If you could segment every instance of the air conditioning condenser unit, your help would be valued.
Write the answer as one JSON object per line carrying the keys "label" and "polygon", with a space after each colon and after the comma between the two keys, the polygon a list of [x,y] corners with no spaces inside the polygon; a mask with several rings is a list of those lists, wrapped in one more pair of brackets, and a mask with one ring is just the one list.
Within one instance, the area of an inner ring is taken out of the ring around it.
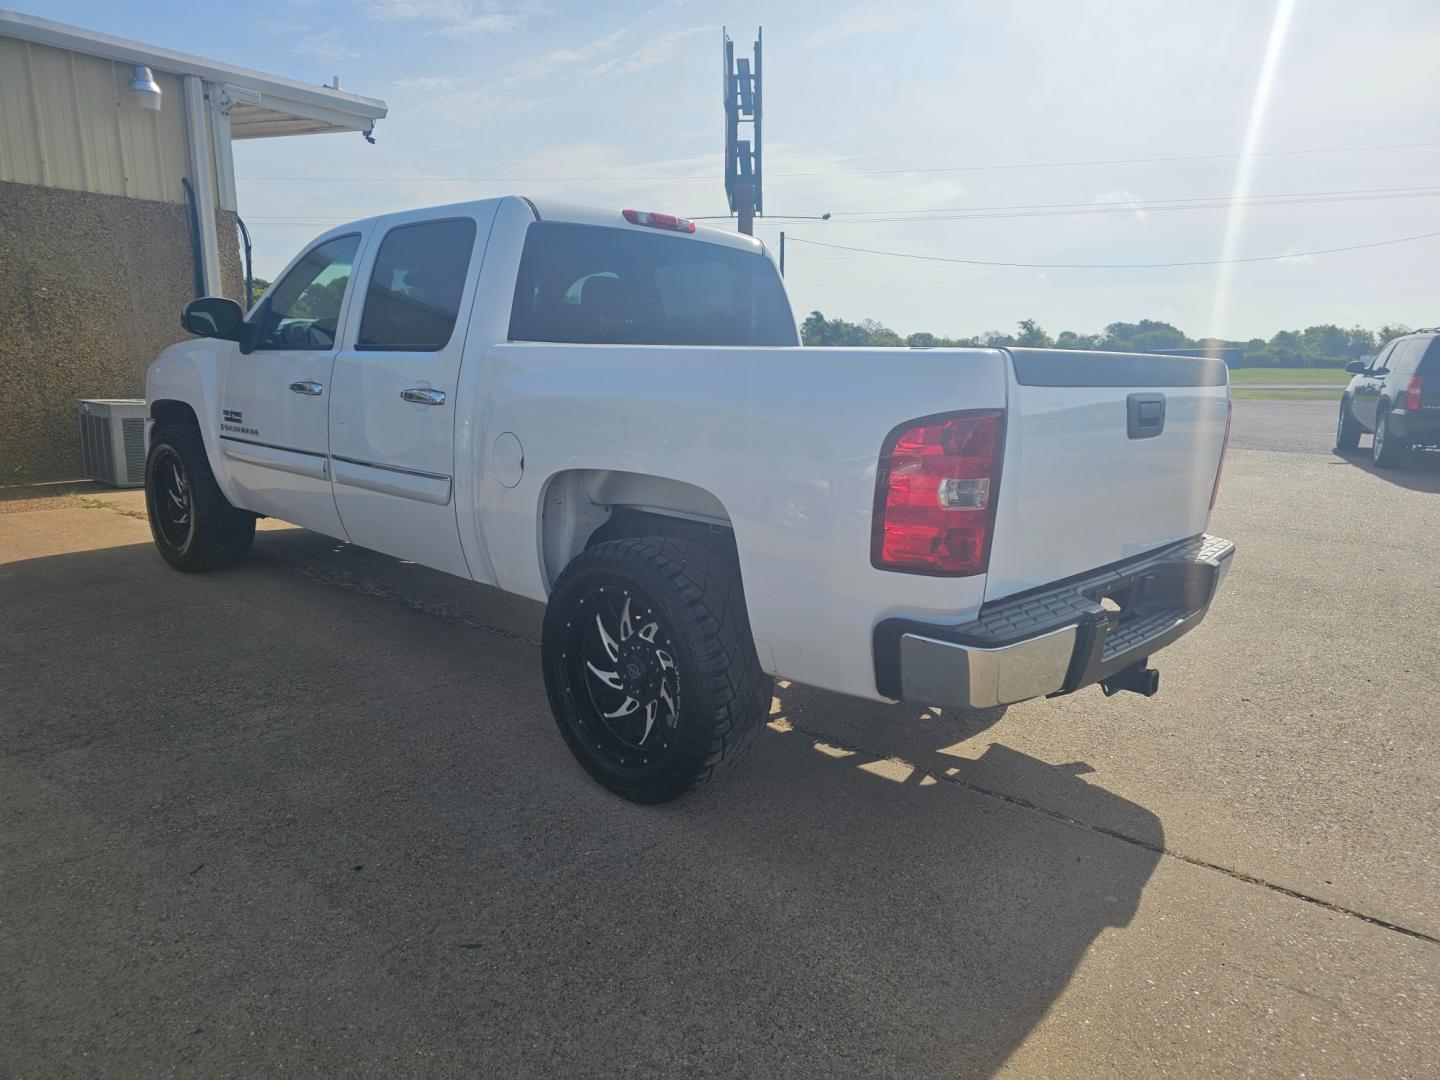
{"label": "air conditioning condenser unit", "polygon": [[81,444],[85,473],[89,478],[114,487],[143,487],[146,454],[145,439],[146,403],[138,399],[91,399],[79,401],[79,410]]}

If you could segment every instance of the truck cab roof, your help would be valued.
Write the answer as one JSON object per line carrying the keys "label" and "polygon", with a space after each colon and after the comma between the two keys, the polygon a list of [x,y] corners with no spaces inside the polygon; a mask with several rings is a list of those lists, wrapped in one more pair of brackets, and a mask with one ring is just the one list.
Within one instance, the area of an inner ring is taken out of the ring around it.
{"label": "truck cab roof", "polygon": [[[525,203],[538,220],[653,232],[652,228],[627,221],[623,214],[624,207],[605,208],[590,206],[549,198],[536,198],[520,195],[508,196],[415,208],[359,219],[328,230],[326,235],[338,235],[362,226],[374,225],[382,221],[392,225],[411,216],[433,218],[438,211],[469,215],[482,207],[509,200]],[[765,252],[764,244],[755,238],[725,229],[696,222],[694,232],[667,232],[672,236],[757,253]]]}

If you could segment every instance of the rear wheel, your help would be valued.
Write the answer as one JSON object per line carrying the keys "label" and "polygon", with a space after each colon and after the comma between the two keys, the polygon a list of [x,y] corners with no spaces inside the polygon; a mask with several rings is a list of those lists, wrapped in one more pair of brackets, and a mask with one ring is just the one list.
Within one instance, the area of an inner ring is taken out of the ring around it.
{"label": "rear wheel", "polygon": [[542,650],[547,694],[560,731],[580,764],[601,784],[625,798],[642,803],[669,802],[719,774],[747,751],[764,721],[770,699],[770,679],[762,672],[750,632],[737,576],[725,561],[697,544],[671,537],[626,538],[599,544],[578,556],[559,578],[545,614]]}
{"label": "rear wheel", "polygon": [[1383,408],[1378,417],[1373,438],[1372,453],[1373,462],[1377,468],[1386,468],[1399,467],[1403,462],[1408,446],[1390,434],[1388,413]]}
{"label": "rear wheel", "polygon": [[1335,448],[1341,451],[1353,451],[1358,447],[1361,430],[1358,422],[1352,413],[1350,397],[1344,396],[1340,404]]}
{"label": "rear wheel", "polygon": [[167,424],[154,431],[146,466],[146,492],[147,514],[157,549],[170,565],[185,572],[212,571],[234,565],[249,552],[255,529],[255,515],[235,508],[225,498],[214,477],[199,432],[189,424]]}

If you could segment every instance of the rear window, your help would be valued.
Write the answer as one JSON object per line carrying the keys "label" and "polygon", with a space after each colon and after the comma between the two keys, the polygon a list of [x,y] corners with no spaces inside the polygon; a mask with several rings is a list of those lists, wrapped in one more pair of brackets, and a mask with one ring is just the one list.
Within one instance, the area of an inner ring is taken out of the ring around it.
{"label": "rear window", "polygon": [[780,279],[772,262],[762,254],[672,236],[650,235],[627,229],[543,222],[529,226],[521,260],[509,332],[510,340],[585,343],[686,345],[798,345],[795,325]]}
{"label": "rear window", "polygon": [[1419,369],[1421,373],[1428,375],[1440,375],[1440,335],[1430,338],[1428,348],[1424,354]]}

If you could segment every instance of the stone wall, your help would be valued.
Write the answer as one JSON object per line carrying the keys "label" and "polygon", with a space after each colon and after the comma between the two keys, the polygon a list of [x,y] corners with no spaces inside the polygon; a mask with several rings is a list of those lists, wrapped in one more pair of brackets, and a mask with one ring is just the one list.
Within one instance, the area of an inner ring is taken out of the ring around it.
{"label": "stone wall", "polygon": [[[179,326],[180,310],[194,295],[194,258],[187,206],[0,181],[0,484],[82,476],[76,402],[82,398],[143,398],[145,368],[162,348],[186,336]],[[243,291],[243,272],[233,213],[221,211],[218,219],[224,294],[239,300]]]}

